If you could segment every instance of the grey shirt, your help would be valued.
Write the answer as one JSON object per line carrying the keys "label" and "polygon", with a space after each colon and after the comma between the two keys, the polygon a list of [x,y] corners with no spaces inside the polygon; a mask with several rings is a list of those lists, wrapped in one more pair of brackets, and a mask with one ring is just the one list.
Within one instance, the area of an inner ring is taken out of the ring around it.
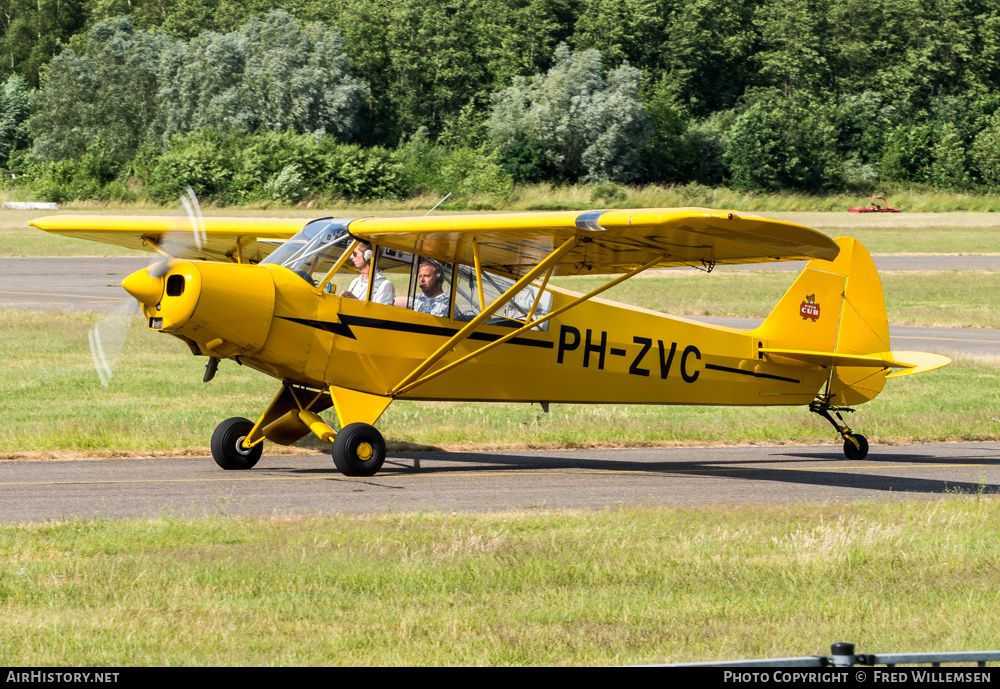
{"label": "grey shirt", "polygon": [[424,293],[419,293],[414,297],[413,308],[415,311],[441,317],[447,317],[449,309],[449,296],[443,291],[434,297],[427,297]]}

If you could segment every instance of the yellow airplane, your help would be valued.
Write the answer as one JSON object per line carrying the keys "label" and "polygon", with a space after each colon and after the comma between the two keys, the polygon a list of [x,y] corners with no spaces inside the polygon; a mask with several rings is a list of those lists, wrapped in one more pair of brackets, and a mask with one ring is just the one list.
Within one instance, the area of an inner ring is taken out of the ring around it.
{"label": "yellow airplane", "polygon": [[[386,444],[374,425],[394,399],[483,402],[604,403],[731,405],[801,405],[826,418],[843,438],[846,457],[860,460],[869,452],[866,438],[851,431],[840,413],[878,396],[888,377],[924,372],[950,363],[946,356],[891,350],[882,286],[868,251],[852,238],[830,238],[806,227],[732,211],[681,208],[389,218],[294,220],[280,219],[204,218],[202,242],[171,251],[171,237],[184,236],[177,218],[52,215],[30,223],[45,231],[164,253],[160,263],[126,277],[122,287],[140,302],[149,328],[183,340],[195,356],[207,356],[206,383],[221,359],[230,359],[278,379],[282,386],[257,421],[234,417],[219,424],[211,439],[213,458],[222,469],[248,469],[258,463],[265,439],[287,446],[311,432],[331,444],[334,463],[344,475],[371,476],[383,466]],[[810,262],[761,326],[749,331],[692,321],[596,298],[603,291],[652,267],[690,266],[711,272],[716,265],[798,260]],[[604,285],[583,295],[552,285],[549,279],[565,275],[606,275]],[[319,415],[332,405],[341,430],[336,430]]]}

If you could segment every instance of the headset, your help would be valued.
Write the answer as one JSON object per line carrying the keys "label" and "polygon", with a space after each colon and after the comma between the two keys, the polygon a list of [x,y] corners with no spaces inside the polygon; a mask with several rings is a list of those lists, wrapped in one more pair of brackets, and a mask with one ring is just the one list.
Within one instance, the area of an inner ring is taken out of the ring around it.
{"label": "headset", "polygon": [[370,264],[373,254],[370,244],[366,243],[361,243],[361,245],[369,248],[364,249],[362,253],[363,259],[366,264]]}

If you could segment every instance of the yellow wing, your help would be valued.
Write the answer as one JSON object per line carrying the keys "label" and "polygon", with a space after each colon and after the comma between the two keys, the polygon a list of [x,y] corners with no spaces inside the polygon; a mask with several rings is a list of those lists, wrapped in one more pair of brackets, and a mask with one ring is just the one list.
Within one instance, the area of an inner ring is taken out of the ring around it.
{"label": "yellow wing", "polygon": [[692,265],[738,264],[818,258],[833,260],[840,250],[837,244],[824,234],[800,225],[735,212],[694,208],[667,209],[612,210],[506,214],[490,214],[404,218],[366,218],[353,221],[348,227],[352,235],[376,244],[448,262],[474,263],[473,243],[478,244],[482,267],[503,274],[520,277],[574,234],[582,243],[562,258],[555,268],[555,275],[622,273],[662,256],[661,267]]}
{"label": "yellow wing", "polygon": [[[190,242],[178,258],[186,258],[231,261],[241,254],[244,262],[256,263],[263,259],[285,240],[292,236],[308,223],[310,219],[206,217],[203,220],[206,238],[199,252]],[[50,233],[112,244],[142,251],[155,251],[154,244],[160,244],[167,233],[192,233],[191,223],[186,217],[172,216],[105,216],[97,215],[83,216],[61,215],[35,219],[28,224]]]}

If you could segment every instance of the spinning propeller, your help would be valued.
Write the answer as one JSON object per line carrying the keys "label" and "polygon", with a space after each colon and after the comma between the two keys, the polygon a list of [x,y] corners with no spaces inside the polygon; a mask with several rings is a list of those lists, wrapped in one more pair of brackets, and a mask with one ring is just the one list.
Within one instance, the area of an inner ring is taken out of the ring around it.
{"label": "spinning propeller", "polygon": [[127,291],[137,298],[112,311],[90,329],[88,336],[93,363],[101,383],[106,389],[109,385],[126,339],[144,296],[154,299],[162,293],[162,279],[170,269],[170,263],[174,258],[195,254],[201,251],[206,242],[205,222],[197,199],[191,187],[187,186],[180,200],[186,214],[187,223],[178,223],[178,229],[164,234],[152,243],[160,258],[149,265],[146,270],[134,274],[127,279]]}

